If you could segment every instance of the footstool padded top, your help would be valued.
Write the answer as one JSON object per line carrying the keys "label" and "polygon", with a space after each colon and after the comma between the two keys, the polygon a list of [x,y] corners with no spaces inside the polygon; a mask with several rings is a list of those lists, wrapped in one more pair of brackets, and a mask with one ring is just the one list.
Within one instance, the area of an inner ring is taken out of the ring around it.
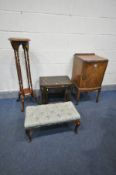
{"label": "footstool padded top", "polygon": [[25,129],[30,128],[42,126],[54,124],[66,122],[70,121],[74,121],[78,119],[80,119],[80,115],[74,106],[72,102],[61,102],[63,103],[47,104],[35,106],[30,106],[26,107],[26,113],[24,125]]}

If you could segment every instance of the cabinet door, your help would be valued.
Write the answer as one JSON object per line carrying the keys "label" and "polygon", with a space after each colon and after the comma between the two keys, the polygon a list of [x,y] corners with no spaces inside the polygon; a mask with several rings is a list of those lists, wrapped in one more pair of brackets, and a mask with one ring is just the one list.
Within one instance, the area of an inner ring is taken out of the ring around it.
{"label": "cabinet door", "polygon": [[80,87],[83,88],[93,88],[100,87],[103,79],[104,74],[106,67],[106,62],[94,62],[90,63],[84,63],[82,76],[81,79]]}

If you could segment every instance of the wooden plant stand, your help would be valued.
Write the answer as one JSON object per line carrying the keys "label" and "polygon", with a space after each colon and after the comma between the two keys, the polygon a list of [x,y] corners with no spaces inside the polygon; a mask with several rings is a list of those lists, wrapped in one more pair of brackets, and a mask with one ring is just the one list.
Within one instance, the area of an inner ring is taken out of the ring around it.
{"label": "wooden plant stand", "polygon": [[[18,102],[21,99],[22,108],[21,109],[22,113],[24,110],[24,97],[28,95],[30,95],[34,97],[34,95],[32,85],[31,74],[30,69],[29,54],[29,43],[30,39],[26,38],[9,38],[9,39],[14,50],[15,60],[17,72],[19,83],[19,91]],[[24,52],[25,64],[27,77],[28,83],[28,88],[24,88],[23,85],[23,81],[21,69],[19,54],[19,47],[21,44]]]}

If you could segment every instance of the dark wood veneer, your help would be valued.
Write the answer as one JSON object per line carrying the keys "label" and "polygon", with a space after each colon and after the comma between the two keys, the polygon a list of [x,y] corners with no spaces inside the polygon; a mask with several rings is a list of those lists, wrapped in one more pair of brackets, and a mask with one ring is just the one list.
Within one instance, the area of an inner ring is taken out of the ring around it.
{"label": "dark wood veneer", "polygon": [[48,103],[48,93],[50,89],[64,89],[65,91],[65,101],[71,100],[70,99],[70,93],[72,85],[72,83],[68,76],[48,76],[46,77],[40,77],[40,86],[42,98],[42,103]]}

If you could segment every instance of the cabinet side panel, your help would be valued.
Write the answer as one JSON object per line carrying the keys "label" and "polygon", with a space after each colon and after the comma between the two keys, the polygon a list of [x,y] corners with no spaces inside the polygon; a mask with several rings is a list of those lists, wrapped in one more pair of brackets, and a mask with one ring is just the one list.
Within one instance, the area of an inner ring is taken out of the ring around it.
{"label": "cabinet side panel", "polygon": [[73,64],[72,77],[72,82],[74,82],[76,86],[79,86],[80,84],[81,75],[82,71],[82,60],[76,56],[75,56],[73,60]]}

